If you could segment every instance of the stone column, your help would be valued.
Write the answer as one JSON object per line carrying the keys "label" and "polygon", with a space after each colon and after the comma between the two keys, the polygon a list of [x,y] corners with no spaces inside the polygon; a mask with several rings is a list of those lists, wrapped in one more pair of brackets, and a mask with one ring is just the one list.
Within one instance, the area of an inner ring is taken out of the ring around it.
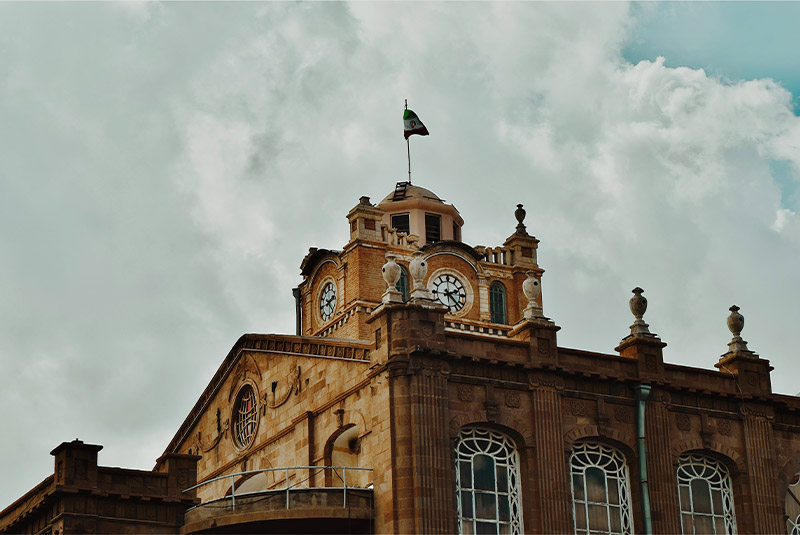
{"label": "stone column", "polygon": [[491,320],[490,303],[489,290],[487,278],[483,276],[478,276],[478,296],[480,320],[488,322]]}

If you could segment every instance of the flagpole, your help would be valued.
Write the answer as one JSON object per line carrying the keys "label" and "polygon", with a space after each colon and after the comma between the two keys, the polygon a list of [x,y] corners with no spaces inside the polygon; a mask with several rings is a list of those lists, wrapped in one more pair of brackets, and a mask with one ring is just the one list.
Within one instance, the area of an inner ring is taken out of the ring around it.
{"label": "flagpole", "polygon": [[[408,164],[408,183],[411,184],[411,173],[410,152],[410,142],[408,137],[406,137],[407,144]],[[407,99],[405,99],[405,110],[408,110],[407,101]]]}
{"label": "flagpole", "polygon": [[410,185],[411,183],[411,174],[410,153],[410,145],[408,137],[406,140],[407,141],[408,159],[408,181]]}

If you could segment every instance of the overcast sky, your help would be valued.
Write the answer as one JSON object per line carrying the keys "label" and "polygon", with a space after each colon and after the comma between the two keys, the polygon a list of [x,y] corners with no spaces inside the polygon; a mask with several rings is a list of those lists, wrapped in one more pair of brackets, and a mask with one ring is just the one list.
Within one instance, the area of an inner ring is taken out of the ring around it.
{"label": "overcast sky", "polygon": [[559,345],[611,353],[633,320],[627,305],[632,287],[642,286],[650,303],[645,319],[667,344],[665,361],[711,369],[731,339],[725,320],[732,303],[741,306],[749,347],[771,361],[776,392],[798,393],[797,324],[800,299],[800,123],[796,111],[800,89],[798,3],[601,4],[553,3],[234,3],[0,3],[0,415],[0,509],[53,472],[51,448],[74,438],[103,445],[100,463],[150,470],[237,338],[245,332],[294,333],[293,287],[300,283],[299,264],[309,247],[341,248],[349,237],[345,214],[366,194],[377,202],[406,177],[406,149],[401,130],[404,98],[426,125],[431,136],[411,138],[413,180],[456,205],[464,219],[463,240],[472,245],[497,246],[515,230],[514,205],[526,205],[528,231],[538,237],[545,313],[561,326]]}

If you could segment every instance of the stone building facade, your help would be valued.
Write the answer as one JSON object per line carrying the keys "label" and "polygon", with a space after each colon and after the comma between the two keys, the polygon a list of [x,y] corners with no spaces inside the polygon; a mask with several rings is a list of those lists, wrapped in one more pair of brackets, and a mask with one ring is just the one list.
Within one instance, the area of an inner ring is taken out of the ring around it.
{"label": "stone building facade", "polygon": [[[168,473],[173,458],[196,464],[196,486],[188,483],[182,496],[199,504],[183,514],[180,533],[305,532],[401,533],[796,533],[800,504],[794,495],[800,469],[800,398],[772,393],[769,362],[751,351],[741,337],[743,318],[733,306],[727,319],[733,337],[714,371],[664,363],[664,342],[645,323],[646,300],[637,287],[631,300],[634,323],[621,331],[621,344],[609,355],[558,346],[556,323],[545,316],[537,239],[526,232],[524,208],[518,204],[516,229],[500,247],[473,247],[461,242],[462,219],[455,207],[424,188],[402,182],[376,206],[365,196],[347,215],[351,238],[342,250],[311,249],[301,264],[302,281],[296,290],[298,329],[296,336],[247,334],[237,341],[157,463],[155,473]],[[21,510],[19,502],[0,514],[0,531],[12,531],[21,524],[7,521]]]}

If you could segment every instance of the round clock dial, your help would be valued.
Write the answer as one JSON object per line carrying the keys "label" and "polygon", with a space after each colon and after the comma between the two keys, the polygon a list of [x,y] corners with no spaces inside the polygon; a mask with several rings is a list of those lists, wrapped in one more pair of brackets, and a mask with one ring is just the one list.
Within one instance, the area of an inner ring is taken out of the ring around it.
{"label": "round clock dial", "polygon": [[321,294],[319,304],[321,317],[323,321],[328,321],[333,315],[336,305],[337,300],[336,293],[336,288],[334,283],[330,282],[325,285]]}
{"label": "round clock dial", "polygon": [[455,312],[461,310],[464,306],[466,302],[466,291],[460,280],[454,276],[449,274],[445,274],[437,277],[432,284],[432,292],[436,300],[450,309],[450,312]]}

